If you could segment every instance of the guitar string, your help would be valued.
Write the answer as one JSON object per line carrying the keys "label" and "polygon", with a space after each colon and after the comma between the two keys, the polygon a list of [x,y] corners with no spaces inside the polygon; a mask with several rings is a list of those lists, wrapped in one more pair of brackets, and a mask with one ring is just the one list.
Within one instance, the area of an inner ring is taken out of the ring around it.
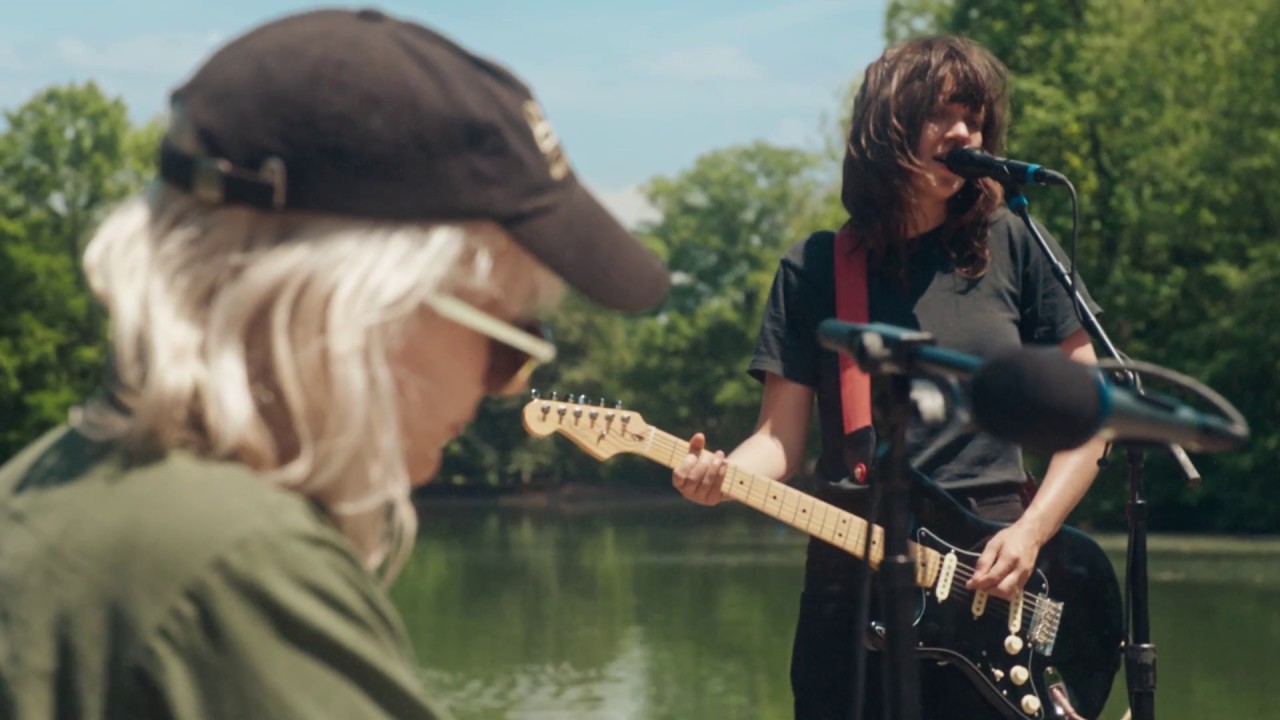
{"label": "guitar string", "polygon": [[[654,446],[659,450],[669,451],[669,455],[673,460],[678,455],[688,455],[688,444],[655,429]],[[997,613],[1002,613],[1006,620],[1013,611],[1013,603],[1005,599],[990,594],[988,602],[996,605]],[[953,576],[963,583],[972,579],[977,569],[964,563],[958,563]],[[1023,596],[1024,616],[1028,608],[1033,613],[1041,611],[1041,602],[1038,596]],[[962,586],[952,590],[950,597],[957,597],[961,599],[968,599],[973,597],[976,591]],[[731,472],[733,476],[744,476],[754,484],[756,476],[748,471],[731,466],[727,469],[726,480]],[[837,511],[857,517],[851,513],[832,506]],[[864,518],[857,518],[868,525]]]}
{"label": "guitar string", "polygon": [[[655,444],[662,450],[670,450],[671,457],[688,454],[688,445],[682,441],[672,440],[673,436],[663,437],[659,435],[655,437]],[[997,613],[1007,618],[1013,611],[1013,602],[990,594],[988,601],[996,606]],[[977,569],[964,563],[958,563],[953,576],[963,583],[972,578]],[[1027,596],[1023,595],[1024,616],[1029,608],[1033,614],[1041,610],[1041,602],[1037,595]],[[738,480],[742,475],[754,485],[756,476],[748,471],[730,466],[726,478],[732,473]],[[962,586],[953,590],[951,595],[963,599],[971,598],[977,592]],[[836,511],[854,517],[868,525],[864,519],[833,506]],[[751,495],[750,487],[746,494]]]}

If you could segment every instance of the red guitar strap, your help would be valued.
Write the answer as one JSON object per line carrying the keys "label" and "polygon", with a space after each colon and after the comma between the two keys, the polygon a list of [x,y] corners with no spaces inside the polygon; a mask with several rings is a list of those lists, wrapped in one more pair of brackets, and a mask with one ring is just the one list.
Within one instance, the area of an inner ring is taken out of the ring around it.
{"label": "red guitar strap", "polygon": [[[869,323],[869,307],[867,273],[867,253],[865,244],[857,243],[850,225],[846,224],[836,235],[834,243],[835,296],[836,316],[841,321],[858,324]],[[838,353],[843,420],[845,437],[872,424],[871,379],[847,353]],[[852,468],[855,480],[861,481],[865,475],[865,466]]]}

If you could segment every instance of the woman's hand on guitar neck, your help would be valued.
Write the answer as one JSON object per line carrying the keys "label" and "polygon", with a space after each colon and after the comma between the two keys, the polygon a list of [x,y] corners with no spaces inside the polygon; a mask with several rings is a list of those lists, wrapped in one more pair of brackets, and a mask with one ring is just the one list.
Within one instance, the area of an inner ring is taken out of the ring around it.
{"label": "woman's hand on guitar neck", "polygon": [[723,451],[710,452],[705,450],[706,438],[702,433],[696,433],[690,440],[688,454],[673,472],[672,484],[686,499],[699,504],[709,506],[717,505],[726,499],[721,489],[727,470],[727,465]]}

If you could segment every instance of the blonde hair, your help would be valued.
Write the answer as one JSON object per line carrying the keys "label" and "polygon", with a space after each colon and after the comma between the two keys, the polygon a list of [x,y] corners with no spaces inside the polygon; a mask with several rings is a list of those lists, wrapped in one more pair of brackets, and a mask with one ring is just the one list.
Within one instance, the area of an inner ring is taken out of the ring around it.
{"label": "blonde hair", "polygon": [[268,213],[241,207],[210,207],[158,182],[108,216],[88,246],[83,260],[88,283],[110,314],[115,404],[103,398],[86,403],[75,419],[77,427],[88,435],[146,453],[184,447],[211,458],[236,460],[262,472],[267,481],[317,501],[363,556],[367,566],[389,582],[411,550],[417,525],[412,506],[400,420],[403,403],[389,356],[423,311],[425,298],[442,293],[513,315],[528,316],[549,307],[559,296],[562,282],[492,223],[412,224],[300,213]]}

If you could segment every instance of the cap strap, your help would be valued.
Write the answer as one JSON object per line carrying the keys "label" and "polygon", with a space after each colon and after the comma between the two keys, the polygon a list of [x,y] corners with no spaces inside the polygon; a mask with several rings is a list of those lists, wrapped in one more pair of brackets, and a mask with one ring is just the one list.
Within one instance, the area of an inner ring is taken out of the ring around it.
{"label": "cap strap", "polygon": [[164,142],[160,150],[160,175],[165,182],[189,193],[201,202],[212,204],[228,204],[247,205],[265,210],[278,210],[284,207],[286,196],[286,173],[283,161],[275,157],[268,158],[257,172],[238,168],[225,159],[192,156]]}

